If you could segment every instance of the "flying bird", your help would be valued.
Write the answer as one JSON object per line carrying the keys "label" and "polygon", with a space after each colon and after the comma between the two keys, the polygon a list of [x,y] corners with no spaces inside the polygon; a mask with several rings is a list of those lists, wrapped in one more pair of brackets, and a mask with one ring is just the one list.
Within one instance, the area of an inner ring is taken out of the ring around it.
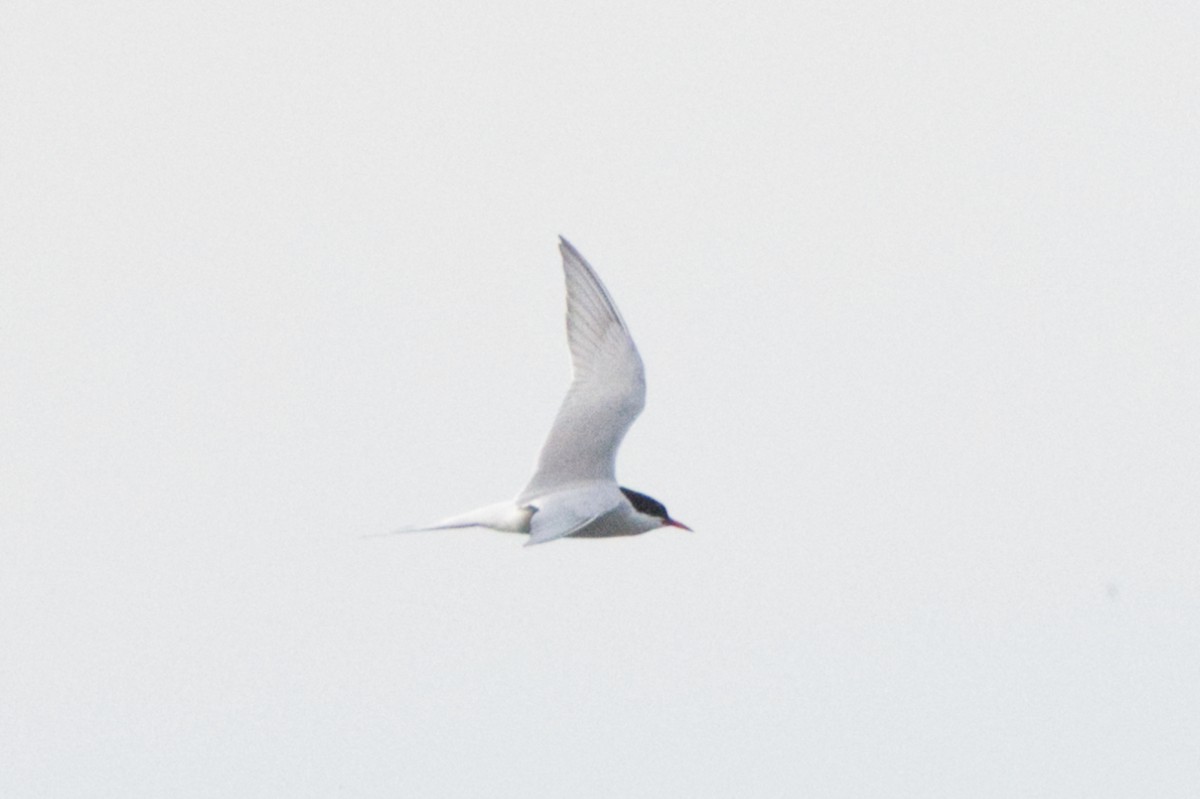
{"label": "flying bird", "polygon": [[477,527],[530,535],[526,547],[566,537],[607,537],[636,535],[662,527],[691,528],[671,518],[662,502],[618,484],[615,477],[616,453],[625,435],[645,405],[645,381],[642,361],[615,303],[592,267],[568,241],[559,237],[567,295],[566,326],[574,377],[538,458],[532,479],[514,500],[490,505],[422,527],[408,528],[399,532]]}

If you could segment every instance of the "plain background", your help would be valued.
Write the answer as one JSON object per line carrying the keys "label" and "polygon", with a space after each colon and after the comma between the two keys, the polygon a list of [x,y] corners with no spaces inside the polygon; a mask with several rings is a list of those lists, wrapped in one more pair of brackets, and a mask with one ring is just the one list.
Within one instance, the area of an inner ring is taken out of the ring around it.
{"label": "plain background", "polygon": [[[3,2],[0,53],[0,794],[13,797],[432,796],[1194,797],[1200,794],[1200,95],[1200,13],[1192,2],[593,4]],[[562,233],[596,265],[629,322],[647,365],[650,403],[621,452],[621,482],[657,497],[697,531],[521,548],[521,538],[478,531],[362,540],[362,536],[516,495],[569,381],[556,236]]]}

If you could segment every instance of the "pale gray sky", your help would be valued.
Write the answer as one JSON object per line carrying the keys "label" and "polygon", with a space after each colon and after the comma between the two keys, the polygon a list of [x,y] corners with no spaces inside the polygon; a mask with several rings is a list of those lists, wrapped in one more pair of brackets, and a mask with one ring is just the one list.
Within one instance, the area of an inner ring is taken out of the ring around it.
{"label": "pale gray sky", "polygon": [[[161,4],[6,3],[0,42],[0,795],[19,797],[661,797],[1195,797],[1200,788],[1200,55],[1200,11],[1190,3],[818,4]],[[589,257],[616,298],[645,358],[650,398],[619,459],[622,483],[655,496],[698,532],[660,531],[633,540],[561,542],[524,550],[518,537],[472,531],[366,540],[359,536],[505,499],[521,488],[568,381],[558,233]]]}

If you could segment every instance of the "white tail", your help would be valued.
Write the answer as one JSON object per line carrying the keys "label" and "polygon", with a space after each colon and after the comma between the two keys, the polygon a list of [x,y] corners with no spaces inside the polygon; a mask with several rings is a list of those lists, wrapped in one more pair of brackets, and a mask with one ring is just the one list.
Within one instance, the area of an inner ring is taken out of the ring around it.
{"label": "white tail", "polygon": [[532,507],[520,507],[512,502],[504,502],[487,506],[428,525],[406,527],[391,531],[365,535],[364,539],[405,533],[476,527],[482,527],[507,532],[528,533],[530,529],[530,521],[535,511]]}

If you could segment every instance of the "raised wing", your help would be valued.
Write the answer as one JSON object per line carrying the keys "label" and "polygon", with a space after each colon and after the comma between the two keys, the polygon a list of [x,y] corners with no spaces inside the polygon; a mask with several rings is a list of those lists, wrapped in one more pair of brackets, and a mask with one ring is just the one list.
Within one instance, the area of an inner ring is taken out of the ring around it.
{"label": "raised wing", "polygon": [[602,479],[615,480],[616,452],[626,432],[643,409],[645,401],[645,382],[642,361],[615,304],[592,268],[567,240],[560,239],[567,294],[567,332],[575,376],[541,451],[534,476],[517,501],[530,499],[579,481]]}

